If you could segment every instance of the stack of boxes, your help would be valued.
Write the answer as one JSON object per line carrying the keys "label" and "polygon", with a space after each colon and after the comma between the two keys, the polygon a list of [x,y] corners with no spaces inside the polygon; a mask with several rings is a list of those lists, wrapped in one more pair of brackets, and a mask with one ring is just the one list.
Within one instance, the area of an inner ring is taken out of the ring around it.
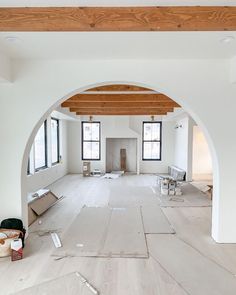
{"label": "stack of boxes", "polygon": [[163,178],[161,181],[161,194],[164,195],[168,195],[169,193],[169,180],[167,178]]}
{"label": "stack of boxes", "polygon": [[181,183],[174,180],[170,178],[161,178],[157,181],[159,181],[160,190],[162,195],[168,195],[172,196],[175,195],[179,196],[182,195],[181,187]]}

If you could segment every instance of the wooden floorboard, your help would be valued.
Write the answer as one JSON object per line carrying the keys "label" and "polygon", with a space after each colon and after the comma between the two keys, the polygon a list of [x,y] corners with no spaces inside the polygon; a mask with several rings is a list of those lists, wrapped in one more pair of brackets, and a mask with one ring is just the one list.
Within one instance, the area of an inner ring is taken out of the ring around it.
{"label": "wooden floorboard", "polygon": [[164,269],[184,288],[186,292],[192,295],[204,295],[202,294],[220,295],[224,294],[231,295],[235,295],[236,285],[236,280],[235,276],[205,256],[201,255],[198,251],[181,240],[175,235],[148,235],[147,239],[150,255],[161,264]]}
{"label": "wooden floorboard", "polygon": [[171,234],[175,233],[175,231],[173,227],[168,220],[158,204],[150,206],[151,205],[145,205],[141,207],[142,216],[143,218],[144,228],[145,234]]}
{"label": "wooden floorboard", "polygon": [[106,207],[100,208],[88,207],[84,207],[66,232],[62,237],[62,243],[63,247],[56,249],[53,255],[62,257],[69,256],[103,257],[136,257],[147,258],[148,256],[140,208],[112,208]]}
{"label": "wooden floorboard", "polygon": [[211,207],[211,201],[205,194],[189,183],[183,183],[181,187],[182,193],[184,193],[180,196],[168,196],[162,195],[157,187],[154,187],[155,190],[158,198],[160,202],[161,207]]}
{"label": "wooden floorboard", "polygon": [[62,277],[59,277],[56,279],[51,280],[31,287],[15,293],[15,295],[43,295],[41,294],[50,295],[67,295],[65,294],[72,295],[96,295],[81,279],[77,274],[78,273],[71,273],[73,274],[68,274]]}
{"label": "wooden floorboard", "polygon": [[[138,195],[138,202],[134,198],[134,203],[129,202],[129,208],[135,204],[142,205],[159,204],[157,196],[153,190],[156,184],[156,175],[127,175],[116,180],[110,180],[95,178],[84,178],[80,175],[67,175],[49,187],[57,196],[65,197],[40,217],[41,223],[36,222],[30,226],[30,232],[24,251],[24,260],[12,263],[9,258],[0,259],[0,283],[1,289],[0,294],[8,295],[23,289],[78,271],[94,286],[104,295],[187,295],[182,286],[162,265],[151,257],[147,259],[132,258],[73,257],[56,260],[53,255],[55,248],[49,234],[41,237],[39,233],[50,229],[55,230],[63,237],[84,206],[99,207],[108,207],[110,200],[116,200],[117,204],[124,204],[125,199],[121,193],[130,193],[133,197]],[[230,273],[236,274],[236,245],[224,245],[216,244],[210,236],[211,226],[211,207],[183,207],[161,208],[164,213],[176,231],[175,235],[166,234],[163,236],[176,236],[191,246],[202,257],[206,257]],[[201,295],[212,295],[215,288],[215,282],[210,281],[210,289],[203,289]],[[183,261],[188,262],[187,252],[179,252],[178,257]],[[182,272],[180,263],[177,271]],[[192,197],[197,199],[200,195],[196,194]],[[224,283],[225,271],[221,279]],[[167,250],[172,248],[165,244]]]}

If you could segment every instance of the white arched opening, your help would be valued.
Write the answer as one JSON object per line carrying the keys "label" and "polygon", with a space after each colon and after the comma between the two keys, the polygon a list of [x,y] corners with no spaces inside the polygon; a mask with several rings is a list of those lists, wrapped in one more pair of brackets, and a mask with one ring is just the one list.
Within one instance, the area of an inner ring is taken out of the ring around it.
{"label": "white arched opening", "polygon": [[183,100],[179,99],[176,97],[170,96],[167,92],[169,91],[164,91],[158,87],[149,85],[143,83],[139,83],[127,81],[110,81],[108,82],[98,83],[87,85],[83,87],[76,89],[70,92],[66,95],[54,102],[50,107],[39,120],[32,130],[27,142],[24,152],[22,163],[21,174],[21,183],[22,205],[22,215],[25,221],[27,218],[27,208],[26,197],[27,193],[26,186],[26,180],[27,174],[26,176],[28,158],[30,151],[32,145],[36,134],[38,130],[44,121],[51,113],[54,110],[64,101],[74,95],[82,92],[91,88],[96,87],[107,85],[122,84],[129,85],[133,85],[148,88],[160,92],[167,95],[181,105],[187,113],[189,113],[196,123],[200,126],[203,131],[205,135],[210,148],[213,160],[214,172],[214,192],[216,192],[218,188],[217,169],[218,171],[218,162],[214,146],[208,131],[206,127],[201,121],[200,117],[191,109],[191,105]]}

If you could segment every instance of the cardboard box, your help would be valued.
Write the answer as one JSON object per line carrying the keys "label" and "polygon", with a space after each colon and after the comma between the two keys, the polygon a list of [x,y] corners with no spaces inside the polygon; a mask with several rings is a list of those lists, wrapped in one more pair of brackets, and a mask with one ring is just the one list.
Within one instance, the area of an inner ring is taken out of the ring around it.
{"label": "cardboard box", "polygon": [[90,162],[83,162],[83,176],[86,177],[90,176],[91,173]]}
{"label": "cardboard box", "polygon": [[14,261],[21,260],[23,257],[23,253],[22,240],[20,239],[15,239],[11,241],[11,260]]}
{"label": "cardboard box", "polygon": [[172,181],[169,183],[169,189],[173,190],[173,188],[174,190],[176,186],[176,182]]}
{"label": "cardboard box", "polygon": [[169,187],[169,183],[162,181],[161,188],[162,189],[168,189]]}

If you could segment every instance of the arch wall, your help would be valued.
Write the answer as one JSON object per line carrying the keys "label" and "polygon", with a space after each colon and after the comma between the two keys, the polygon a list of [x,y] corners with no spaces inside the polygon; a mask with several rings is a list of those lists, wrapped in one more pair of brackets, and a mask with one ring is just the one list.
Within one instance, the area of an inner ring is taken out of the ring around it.
{"label": "arch wall", "polygon": [[204,132],[212,154],[214,177],[214,192],[212,222],[212,236],[217,242],[228,243],[236,243],[236,216],[235,212],[236,204],[236,189],[234,183],[234,166],[236,162],[235,152],[236,148],[236,137],[232,136],[234,123],[234,109],[236,105],[236,85],[229,83],[229,63],[224,60],[145,60],[141,61],[131,60],[77,61],[28,61],[18,61],[13,62],[14,74],[14,82],[0,84],[1,114],[1,131],[3,143],[1,145],[0,161],[2,165],[1,174],[0,199],[1,200],[0,213],[1,219],[12,216],[24,218],[25,222],[27,218],[26,189],[26,168],[29,151],[35,135],[45,118],[63,101],[75,94],[92,87],[110,84],[131,84],[151,88],[167,95],[181,105],[193,118]]}

